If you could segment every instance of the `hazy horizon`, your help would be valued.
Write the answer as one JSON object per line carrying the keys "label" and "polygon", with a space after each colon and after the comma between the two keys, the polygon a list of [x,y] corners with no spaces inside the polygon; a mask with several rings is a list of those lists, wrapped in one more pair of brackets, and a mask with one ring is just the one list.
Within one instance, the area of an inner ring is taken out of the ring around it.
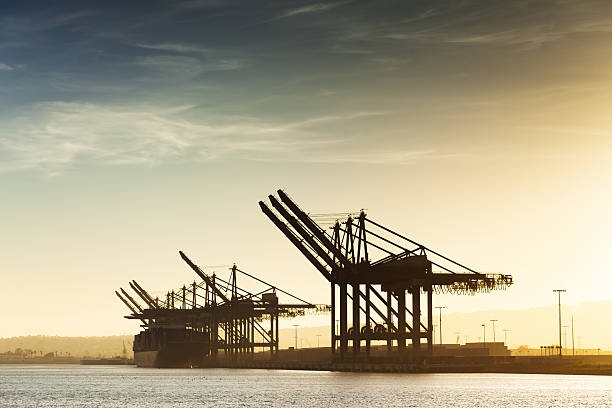
{"label": "hazy horizon", "polygon": [[[509,330],[506,334],[508,348],[515,348],[525,345],[534,348],[544,345],[558,344],[558,304],[530,308],[482,310],[471,312],[462,312],[445,309],[443,313],[443,340],[445,344],[456,343],[457,335],[461,344],[468,342],[482,342],[483,331],[481,324],[486,322],[486,342],[493,341],[493,327],[490,319],[496,319],[496,341],[504,341],[504,330]],[[612,327],[602,326],[600,322],[592,319],[592,316],[612,308],[612,300],[608,301],[588,301],[575,305],[562,305],[562,325],[568,327],[564,329],[563,341],[571,348],[571,323],[574,318],[574,339],[576,348],[611,350],[612,342]],[[291,319],[280,319],[280,339],[281,349],[294,345],[295,337],[294,324],[298,324],[298,338],[300,346],[314,347],[319,340],[322,346],[330,346],[329,316],[308,316]],[[2,336],[0,339],[8,339],[32,336],[61,337],[101,337],[99,336],[65,336],[58,334],[47,334],[32,332],[21,336]],[[439,343],[439,314],[434,314],[435,334],[435,344]],[[104,336],[131,336],[142,329],[137,329],[121,333],[108,333]],[[317,340],[316,334],[322,335]]]}

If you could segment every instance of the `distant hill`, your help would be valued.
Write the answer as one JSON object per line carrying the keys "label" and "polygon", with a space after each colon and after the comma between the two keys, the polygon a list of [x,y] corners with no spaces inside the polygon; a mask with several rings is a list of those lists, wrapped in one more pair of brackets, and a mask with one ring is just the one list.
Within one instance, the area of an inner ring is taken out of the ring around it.
{"label": "distant hill", "polygon": [[123,351],[124,344],[127,351],[127,356],[132,357],[132,347],[133,335],[127,335],[108,336],[92,337],[69,337],[53,336],[35,335],[33,336],[25,336],[6,338],[0,338],[0,353],[11,351],[18,349],[35,351],[39,353],[42,351],[43,355],[52,352],[62,356],[67,355],[78,357],[90,356],[95,357],[109,357],[121,355]]}
{"label": "distant hill", "polygon": [[[527,345],[537,348],[542,345],[559,344],[559,335],[558,308],[556,304],[550,306],[516,310],[492,310],[469,313],[443,313],[443,340],[447,343],[455,343],[458,336],[463,344],[466,334],[471,342],[483,336],[482,324],[486,323],[486,335],[487,341],[493,340],[493,335],[491,319],[497,319],[496,326],[496,341],[504,340],[504,329],[510,330],[507,334],[508,343],[513,348],[523,345]],[[607,317],[612,314],[612,301],[591,301],[572,306],[562,306],[562,324],[567,335],[562,335],[562,343],[567,342],[567,347],[571,348],[572,339],[571,326],[572,315],[574,319],[574,342],[576,347],[609,350],[612,344],[612,326],[607,324]],[[436,315],[434,321],[438,324]]]}
{"label": "distant hill", "polygon": [[[509,345],[512,349],[524,344],[537,349],[542,345],[558,344],[558,330],[557,305],[552,306],[515,310],[491,310],[468,313],[454,313],[446,308],[442,316],[443,336],[444,343],[464,343],[466,339],[470,342],[481,341],[483,336],[482,324],[486,324],[486,340],[493,341],[493,335],[491,319],[496,319],[496,341],[504,341],[504,329],[508,330],[507,335]],[[18,348],[40,351],[44,353],[57,352],[62,355],[104,357],[111,357],[122,353],[124,343],[128,353],[128,357],[132,355],[132,335],[103,336],[95,337],[67,337],[37,335],[6,338],[0,338],[0,352],[13,351]],[[609,350],[612,344],[612,326],[607,324],[607,316],[612,315],[612,301],[583,302],[576,306],[563,306],[562,310],[563,324],[567,333],[563,341],[567,341],[567,347],[571,349],[571,317],[574,316],[575,348],[585,348]],[[328,326],[309,327],[302,326],[297,329],[297,347],[302,348],[330,345],[330,330]],[[295,347],[295,328],[280,328],[280,348]],[[439,319],[437,313],[434,317],[434,323],[438,325]],[[435,341],[439,341],[437,327]]]}

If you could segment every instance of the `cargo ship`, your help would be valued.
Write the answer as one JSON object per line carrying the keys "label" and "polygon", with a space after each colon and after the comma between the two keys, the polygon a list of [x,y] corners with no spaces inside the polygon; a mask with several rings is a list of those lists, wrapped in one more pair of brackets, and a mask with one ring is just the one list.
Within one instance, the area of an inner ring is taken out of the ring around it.
{"label": "cargo ship", "polygon": [[206,356],[210,353],[209,340],[209,334],[191,329],[181,328],[153,327],[142,331],[135,336],[133,348],[134,354],[134,363],[139,367],[166,368],[181,368],[200,367],[204,365]]}
{"label": "cargo ship", "polygon": [[[147,306],[140,305],[123,287],[114,293],[133,312],[124,318],[141,321],[141,331],[134,336],[133,348],[135,364],[139,367],[172,368],[208,367],[219,365],[217,359],[236,361],[253,359],[256,348],[266,348],[271,353],[277,353],[279,344],[279,317],[293,317],[305,315],[307,310],[315,314],[329,310],[328,306],[309,303],[239,269],[233,264],[229,280],[225,280],[214,274],[208,276],[180,250],[179,255],[203,281],[184,285],[178,291],[173,290],[166,292],[166,299],[153,298],[145,289],[134,280],[129,283],[130,287]],[[239,272],[258,284],[257,293],[252,293],[238,286],[236,276]],[[279,303],[277,290],[294,299],[289,303]]]}

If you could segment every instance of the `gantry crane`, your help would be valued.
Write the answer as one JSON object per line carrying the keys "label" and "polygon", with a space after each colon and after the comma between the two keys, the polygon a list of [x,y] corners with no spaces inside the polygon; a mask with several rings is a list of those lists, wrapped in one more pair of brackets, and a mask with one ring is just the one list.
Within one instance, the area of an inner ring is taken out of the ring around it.
{"label": "gantry crane", "polygon": [[[411,340],[412,348],[411,357],[418,360],[424,356],[420,348],[422,338],[426,339],[430,355],[433,349],[432,292],[455,293],[467,293],[484,292],[505,288],[513,283],[512,276],[503,274],[478,272],[447,257],[368,218],[364,211],[354,214],[348,214],[345,221],[336,220],[330,231],[323,228],[282,190],[277,190],[278,198],[273,195],[268,196],[271,208],[264,201],[259,202],[261,210],[330,283],[332,352],[336,361],[346,361],[348,357],[348,344],[352,342],[352,359],[360,358],[362,354],[361,344],[365,341],[365,355],[369,358],[372,341],[385,341],[390,352],[394,341],[400,354],[406,351],[407,340]],[[421,323],[421,291],[427,296],[427,326]],[[411,294],[412,308],[406,306],[406,293]],[[350,303],[353,327],[349,327],[348,309]],[[411,324],[406,320],[407,314],[411,316]],[[337,317],[339,321],[339,328],[334,324]],[[335,348],[339,341],[339,354]]]}
{"label": "gantry crane", "polygon": [[[279,317],[293,317],[311,313],[329,312],[330,306],[312,304],[240,269],[234,264],[230,269],[230,278],[226,280],[214,274],[208,275],[183,252],[179,251],[180,256],[202,280],[167,292],[165,301],[154,298],[136,281],[129,282],[130,288],[146,303],[143,307],[131,295],[121,288],[117,295],[132,313],[125,318],[141,320],[144,330],[135,336],[134,349],[137,365],[145,353],[158,352],[154,366],[174,367],[213,364],[219,353],[223,351],[223,357],[230,360],[252,359],[256,347],[269,348],[271,358],[278,354],[279,344]],[[265,286],[255,293],[238,286],[237,281],[238,273]],[[278,293],[291,297],[295,303],[279,303]],[[266,320],[270,321],[269,329],[263,327]]]}

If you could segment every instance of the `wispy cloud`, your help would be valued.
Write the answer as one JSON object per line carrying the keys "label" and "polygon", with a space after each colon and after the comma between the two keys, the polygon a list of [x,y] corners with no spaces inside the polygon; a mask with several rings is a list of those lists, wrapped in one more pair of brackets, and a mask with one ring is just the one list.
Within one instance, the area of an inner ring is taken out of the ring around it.
{"label": "wispy cloud", "polygon": [[246,64],[246,59],[234,56],[230,53],[191,44],[173,43],[150,44],[138,43],[136,47],[162,52],[152,55],[144,56],[136,58],[136,64],[155,70],[160,72],[169,78],[175,77],[184,78],[194,77],[202,72],[225,71],[237,70],[243,68]]}
{"label": "wispy cloud", "polygon": [[[451,153],[443,153],[439,152],[434,149],[424,150],[405,148],[393,150],[380,150],[367,152],[331,153],[324,153],[302,157],[296,160],[308,163],[335,164],[385,165],[400,165],[413,164],[425,160],[444,160],[465,157],[467,154]],[[263,158],[259,157],[254,160],[266,162],[275,161],[290,161],[295,162],[296,158],[292,157],[286,158],[276,158],[272,159],[268,157]]]}
{"label": "wispy cloud", "polygon": [[27,14],[21,15],[18,14],[14,15],[7,14],[0,18],[0,32],[6,36],[14,36],[29,35],[33,33],[51,30],[61,27],[78,26],[83,26],[85,22],[97,15],[96,11],[90,10],[73,10],[65,12],[54,13],[49,9],[42,8]]}
{"label": "wispy cloud", "polygon": [[301,128],[306,128],[329,122],[340,121],[347,121],[355,119],[376,116],[381,116],[390,114],[390,112],[376,111],[369,112],[366,111],[362,112],[357,112],[341,115],[330,115],[311,118],[302,121],[294,122],[286,125],[281,129],[285,130]]}
{"label": "wispy cloud", "polygon": [[142,43],[137,43],[136,46],[140,48],[172,52],[177,53],[192,54],[207,54],[215,52],[214,50],[196,45],[191,44],[171,43],[152,44]]}
{"label": "wispy cloud", "polygon": [[294,16],[300,14],[312,13],[324,11],[331,9],[340,5],[344,3],[344,2],[340,3],[318,3],[305,6],[287,11],[281,14],[280,17],[287,17]]}
{"label": "wispy cloud", "polygon": [[0,63],[0,71],[11,71],[15,69],[15,67],[4,63]]}
{"label": "wispy cloud", "polygon": [[206,9],[211,8],[222,7],[230,5],[233,1],[225,0],[187,0],[185,1],[172,1],[173,5],[179,9],[185,9],[189,10],[198,9]]}
{"label": "wispy cloud", "polygon": [[133,164],[156,164],[177,158],[184,160],[210,160],[219,159],[231,154],[242,154],[247,158],[252,154],[271,156],[297,153],[313,147],[337,144],[340,140],[307,129],[308,121],[281,124],[263,122],[253,118],[233,118],[212,116],[199,122],[189,121],[180,116],[191,107],[158,108],[115,106],[103,106],[85,103],[50,102],[37,104],[18,117],[0,124],[0,171],[40,169],[50,172],[60,171],[64,167],[80,163]]}
{"label": "wispy cloud", "polygon": [[491,32],[480,34],[457,35],[456,37],[450,37],[445,40],[449,43],[484,44],[513,45],[523,45],[539,46],[546,43],[558,40],[569,32],[557,31],[551,31],[538,27],[530,27],[521,29],[514,29],[496,32]]}
{"label": "wispy cloud", "polygon": [[287,10],[272,18],[266,21],[268,22],[296,16],[305,14],[309,14],[322,12],[330,10],[342,5],[349,3],[351,0],[346,1],[330,2],[309,4],[304,6]]}
{"label": "wispy cloud", "polygon": [[220,58],[197,58],[188,56],[176,55],[153,55],[151,56],[139,57],[133,62],[143,70],[143,74],[140,78],[141,81],[170,82],[177,82],[193,80],[199,75],[206,72],[227,71],[239,70],[244,67],[244,62],[242,59]]}
{"label": "wispy cloud", "polygon": [[350,49],[358,45],[364,50],[380,48],[382,44],[389,42],[405,42],[444,46],[451,44],[458,46],[501,46],[528,49],[538,48],[546,44],[564,40],[576,35],[599,33],[607,34],[612,31],[612,18],[609,7],[593,2],[547,0],[535,3],[521,0],[506,3],[490,2],[479,0],[469,0],[461,2],[455,2],[449,5],[442,2],[431,2],[435,7],[421,8],[415,6],[411,15],[399,12],[397,16],[382,13],[383,19],[373,16],[365,17],[357,14],[349,14],[337,28],[338,35],[336,49]]}
{"label": "wispy cloud", "polygon": [[537,132],[547,133],[556,135],[563,134],[581,137],[591,138],[592,137],[605,138],[609,139],[612,135],[612,131],[607,129],[595,128],[581,128],[571,127],[549,126],[518,126],[516,130],[527,131],[532,133]]}
{"label": "wispy cloud", "polygon": [[379,164],[402,164],[413,163],[425,159],[447,159],[461,156],[457,154],[442,154],[433,149],[427,150],[408,150],[400,149],[398,150],[393,150],[366,152],[350,154],[333,155],[318,157],[314,157],[308,160],[314,163],[341,163],[370,164],[374,165]]}
{"label": "wispy cloud", "polygon": [[93,163],[111,165],[155,165],[171,161],[199,161],[222,160],[228,157],[250,160],[274,162],[292,161],[318,163],[358,163],[369,164],[408,163],[418,159],[442,157],[433,150],[406,150],[358,152],[350,153],[338,148],[348,141],[330,134],[319,126],[325,124],[340,124],[374,116],[388,115],[388,112],[349,112],[344,114],[315,117],[290,122],[274,123],[251,117],[230,117],[211,114],[199,121],[184,119],[195,107],[187,105],[162,108],[155,107],[104,106],[87,103],[48,102],[37,104],[12,120],[4,120],[0,127],[0,172],[36,169],[52,174],[61,173],[64,169],[84,163]]}

